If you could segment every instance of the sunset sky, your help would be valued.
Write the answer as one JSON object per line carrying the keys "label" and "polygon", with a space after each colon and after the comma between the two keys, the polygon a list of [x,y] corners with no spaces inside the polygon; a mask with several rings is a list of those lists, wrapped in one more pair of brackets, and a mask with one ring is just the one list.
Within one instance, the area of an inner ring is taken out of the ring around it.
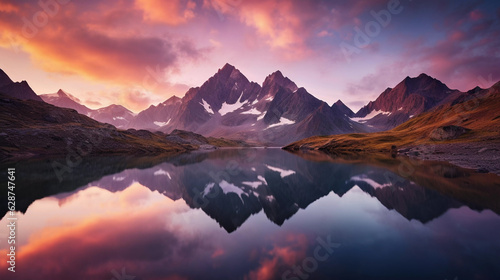
{"label": "sunset sky", "polygon": [[88,1],[52,0],[31,1],[25,0],[0,0],[0,66],[14,81],[27,80],[37,94],[52,93],[61,88],[77,97],[88,107],[99,108],[113,103],[121,104],[135,112],[163,101],[173,95],[183,96],[189,87],[199,86],[227,62],[235,66],[250,80],[261,84],[267,75],[278,70],[317,97],[331,104],[340,98],[354,110],[374,99],[387,87],[392,87],[407,76],[416,76],[424,72],[444,82],[450,87],[465,91],[477,86],[488,87],[500,79],[500,1],[467,1],[445,0],[440,1],[382,0],[363,1],[267,0],[170,0],[132,0]]}

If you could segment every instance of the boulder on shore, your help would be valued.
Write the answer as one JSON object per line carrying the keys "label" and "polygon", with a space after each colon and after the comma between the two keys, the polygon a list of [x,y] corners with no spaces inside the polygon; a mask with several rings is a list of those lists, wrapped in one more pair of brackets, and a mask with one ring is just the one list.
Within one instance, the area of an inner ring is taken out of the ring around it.
{"label": "boulder on shore", "polygon": [[439,127],[432,131],[430,135],[430,139],[436,141],[450,140],[455,139],[459,137],[470,130],[466,128],[458,126],[453,125],[449,125],[447,126],[443,126]]}

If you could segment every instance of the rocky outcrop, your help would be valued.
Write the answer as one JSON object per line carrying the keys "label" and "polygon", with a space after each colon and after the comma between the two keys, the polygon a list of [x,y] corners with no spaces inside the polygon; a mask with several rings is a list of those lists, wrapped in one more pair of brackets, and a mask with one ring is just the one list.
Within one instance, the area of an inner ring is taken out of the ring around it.
{"label": "rocky outcrop", "polygon": [[34,92],[26,81],[8,83],[8,81],[4,76],[0,82],[4,86],[0,86],[0,93],[15,98],[23,100],[34,100],[43,102],[43,100]]}
{"label": "rocky outcrop", "polygon": [[430,136],[431,140],[437,141],[450,140],[456,139],[462,135],[471,130],[466,128],[458,126],[453,125],[450,125],[446,126],[442,126],[437,128],[431,132]]}

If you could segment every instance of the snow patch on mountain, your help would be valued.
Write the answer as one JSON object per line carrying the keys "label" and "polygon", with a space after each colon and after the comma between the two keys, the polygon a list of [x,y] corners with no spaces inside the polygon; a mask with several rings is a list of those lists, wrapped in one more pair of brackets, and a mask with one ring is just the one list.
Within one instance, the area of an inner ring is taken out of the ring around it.
{"label": "snow patch on mountain", "polygon": [[219,184],[225,195],[226,194],[230,193],[235,193],[239,196],[243,203],[243,200],[242,195],[246,193],[240,188],[232,184],[227,182],[224,180],[222,180]]}
{"label": "snow patch on mountain", "polygon": [[359,176],[355,176],[351,177],[350,181],[360,182],[364,182],[370,185],[375,189],[388,187],[392,186],[392,183],[390,183],[380,184],[373,180],[369,178],[365,175],[361,175]]}
{"label": "snow patch on mountain", "polygon": [[364,117],[361,118],[359,117],[352,118],[350,119],[359,123],[364,123],[373,118],[381,114],[385,115],[389,115],[393,114],[391,112],[387,112],[375,110],[369,113],[369,114]]}
{"label": "snow patch on mountain", "polygon": [[215,114],[214,113],[210,105],[203,99],[202,98],[202,102],[199,104],[202,105],[207,112],[211,114]]}
{"label": "snow patch on mountain", "polygon": [[[218,185],[222,190],[224,194],[233,193],[237,194],[243,202],[242,194],[247,194],[240,188],[224,180],[222,180]],[[208,195],[215,185],[215,183],[211,183],[207,184],[203,192],[203,196],[204,196]]]}
{"label": "snow patch on mountain", "polygon": [[295,174],[296,172],[292,170],[286,170],[279,168],[268,165],[265,165],[267,168],[273,171],[280,173],[281,178],[284,178],[291,175]]}
{"label": "snow patch on mountain", "polygon": [[253,189],[257,189],[260,185],[262,185],[263,182],[259,181],[254,181],[256,182],[242,182],[242,184],[252,187]]}
{"label": "snow patch on mountain", "polygon": [[159,176],[163,175],[169,177],[167,178],[171,179],[171,176],[168,171],[162,170],[164,169],[160,169],[156,171],[152,174],[155,176]]}
{"label": "snow patch on mountain", "polygon": [[171,119],[170,119],[166,122],[161,122],[155,121],[154,124],[160,127],[162,127],[168,125],[170,123]]}
{"label": "snow patch on mountain", "polygon": [[265,185],[269,185],[268,184],[264,177],[260,175],[257,177],[260,181],[262,181]]}
{"label": "snow patch on mountain", "polygon": [[241,99],[243,96],[243,92],[242,92],[237,102],[233,104],[228,104],[225,102],[223,103],[221,108],[219,111],[220,115],[223,116],[227,114],[235,111],[243,106],[246,102],[242,102]]}
{"label": "snow patch on mountain", "polygon": [[261,112],[259,111],[255,108],[251,108],[250,110],[240,113],[243,114],[248,114],[257,115],[261,115]]}
{"label": "snow patch on mountain", "polygon": [[266,199],[267,201],[272,203],[272,202],[276,200],[274,196],[273,195],[269,195],[265,197],[267,198]]}
{"label": "snow patch on mountain", "polygon": [[295,121],[281,117],[278,123],[273,124],[268,126],[269,127],[265,129],[268,129],[274,127],[285,125],[290,125],[295,124]]}
{"label": "snow patch on mountain", "polygon": [[203,192],[203,196],[205,196],[209,194],[211,190],[215,185],[215,183],[210,183],[206,185],[204,190]]}
{"label": "snow patch on mountain", "polygon": [[126,177],[122,177],[114,176],[112,178],[113,181],[122,181],[126,179]]}

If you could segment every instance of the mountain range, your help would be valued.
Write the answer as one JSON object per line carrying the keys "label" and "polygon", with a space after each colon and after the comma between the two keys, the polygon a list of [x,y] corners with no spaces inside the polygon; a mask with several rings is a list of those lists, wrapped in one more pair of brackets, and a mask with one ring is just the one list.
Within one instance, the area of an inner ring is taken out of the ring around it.
{"label": "mountain range", "polygon": [[332,107],[308,93],[306,89],[298,87],[295,83],[278,71],[268,75],[262,85],[249,81],[241,72],[232,65],[227,64],[199,87],[191,88],[183,98],[173,97],[156,106],[152,106],[138,114],[134,120],[130,123],[130,127],[158,130],[166,132],[176,129],[193,131],[202,135],[238,139],[269,145],[282,145],[294,139],[299,139],[314,135],[346,133],[356,131],[363,131],[365,126],[351,120],[342,110]]}
{"label": "mountain range", "polygon": [[81,101],[77,98],[67,93],[60,89],[58,92],[51,94],[44,94],[40,95],[43,101],[56,106],[64,108],[68,108],[76,110],[80,114],[90,117],[100,122],[111,124],[118,128],[124,129],[129,127],[129,123],[135,118],[135,114],[126,108],[120,105],[112,105],[95,110],[89,108],[81,104]]}
{"label": "mountain range", "polygon": [[41,100],[59,107],[70,108],[97,121],[111,124],[120,129],[143,129],[168,133],[176,129],[190,131],[209,137],[220,137],[228,139],[242,140],[261,145],[280,146],[312,136],[383,131],[391,129],[423,113],[428,112],[441,105],[456,102],[468,94],[449,88],[438,80],[425,74],[413,78],[407,77],[393,88],[388,88],[382,92],[376,100],[370,102],[355,113],[340,100],[331,106],[310,94],[305,88],[299,87],[279,71],[274,72],[266,77],[262,85],[248,80],[240,71],[230,64],[226,64],[204,83],[200,86],[189,89],[183,97],[173,96],[158,105],[153,105],[137,114],[120,105],[112,105],[96,110],[87,107],[77,98],[61,90],[56,93],[37,96],[26,82],[14,83],[4,72],[0,72],[0,92],[21,99]]}

